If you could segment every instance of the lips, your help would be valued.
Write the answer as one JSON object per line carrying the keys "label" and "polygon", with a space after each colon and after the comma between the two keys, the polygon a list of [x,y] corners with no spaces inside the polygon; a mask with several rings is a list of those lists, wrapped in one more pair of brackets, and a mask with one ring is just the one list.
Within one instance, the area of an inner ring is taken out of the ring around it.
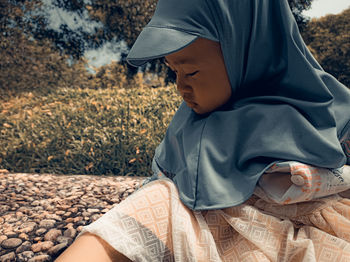
{"label": "lips", "polygon": [[184,100],[185,101],[191,103],[195,103],[193,97],[193,96],[186,94],[182,95],[182,96]]}
{"label": "lips", "polygon": [[191,100],[185,99],[184,97],[184,100],[187,104],[189,107],[194,107],[198,104],[196,103]]}

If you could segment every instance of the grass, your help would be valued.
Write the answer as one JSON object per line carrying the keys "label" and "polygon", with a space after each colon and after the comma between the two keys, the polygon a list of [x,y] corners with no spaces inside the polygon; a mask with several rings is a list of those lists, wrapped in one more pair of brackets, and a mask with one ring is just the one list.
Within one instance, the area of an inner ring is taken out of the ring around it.
{"label": "grass", "polygon": [[151,175],[151,161],[156,147],[164,136],[167,127],[171,119],[181,102],[180,97],[176,94],[175,87],[172,85],[168,87],[155,88],[123,89],[114,88],[94,90],[95,89],[63,88],[36,94],[29,92],[0,102],[0,169],[6,169],[12,172],[28,172],[66,174],[80,174],[138,176],[146,176]]}

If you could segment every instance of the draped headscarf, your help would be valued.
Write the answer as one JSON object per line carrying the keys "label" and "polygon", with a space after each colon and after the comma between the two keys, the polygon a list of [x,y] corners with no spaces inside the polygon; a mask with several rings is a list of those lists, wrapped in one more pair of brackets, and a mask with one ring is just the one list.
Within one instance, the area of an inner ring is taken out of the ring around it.
{"label": "draped headscarf", "polygon": [[190,44],[200,36],[220,43],[232,90],[232,98],[224,108],[203,116],[197,114],[183,102],[174,116],[160,145],[156,148],[153,165],[170,174],[178,189],[182,202],[192,210],[216,209],[234,206],[242,203],[251,196],[260,177],[268,167],[277,162],[293,160],[308,164],[332,169],[341,167],[348,161],[340,142],[350,129],[350,91],[331,75],[324,71],[309,51],[302,39],[296,23],[286,0],[159,0],[153,17],[138,37],[127,58],[130,64],[138,66],[148,61],[180,50]]}

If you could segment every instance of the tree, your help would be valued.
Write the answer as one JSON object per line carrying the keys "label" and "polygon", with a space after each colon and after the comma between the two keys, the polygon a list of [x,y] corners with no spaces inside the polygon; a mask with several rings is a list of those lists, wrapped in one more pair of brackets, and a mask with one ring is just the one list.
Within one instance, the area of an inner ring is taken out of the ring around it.
{"label": "tree", "polygon": [[288,2],[292,11],[292,12],[301,32],[304,31],[305,28],[307,23],[309,22],[309,18],[302,15],[302,12],[311,8],[311,5],[313,0],[288,0]]}
{"label": "tree", "polygon": [[347,86],[350,87],[350,19],[349,21],[350,13],[350,8],[345,10],[340,14],[336,15],[329,15],[322,17],[319,19],[313,19],[306,27],[303,33],[303,37],[306,43],[313,51],[314,55],[324,69],[326,71],[330,73]]}
{"label": "tree", "polygon": [[[153,15],[157,0],[122,0],[118,1],[98,0],[93,1],[79,0],[53,0],[44,2],[40,0],[21,0],[17,1],[11,0],[0,0],[0,31],[5,38],[13,37],[11,41],[15,41],[16,37],[10,35],[12,33],[19,37],[21,31],[24,36],[20,36],[21,45],[29,39],[33,39],[38,47],[42,44],[47,45],[61,53],[62,55],[69,56],[78,61],[82,58],[85,50],[89,48],[98,48],[107,41],[114,39],[125,41],[128,47],[131,47],[144,26],[146,25]],[[83,25],[72,27],[67,23],[63,23],[57,28],[52,28],[48,14],[48,3],[50,8],[56,8],[56,11],[60,10],[67,13],[75,18],[89,24],[95,24],[101,26],[96,26],[95,30],[86,30]],[[302,11],[310,7],[312,0],[288,0],[289,4],[301,30],[304,28],[307,19],[302,16]],[[150,70],[166,77],[167,80],[174,79],[174,75],[159,60],[151,65]],[[127,65],[125,61],[126,54],[122,54],[122,61],[119,63],[125,68],[127,73],[130,78],[136,73],[136,69]],[[10,43],[6,40],[8,48],[15,43]],[[21,39],[25,36],[27,40]],[[47,44],[51,42],[54,45]]]}

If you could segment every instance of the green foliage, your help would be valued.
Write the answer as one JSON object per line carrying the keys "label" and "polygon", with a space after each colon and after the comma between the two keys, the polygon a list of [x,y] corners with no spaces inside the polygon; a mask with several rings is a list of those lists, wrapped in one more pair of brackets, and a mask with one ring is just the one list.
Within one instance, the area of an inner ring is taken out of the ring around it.
{"label": "green foliage", "polygon": [[319,19],[314,19],[307,25],[306,29],[303,33],[303,38],[313,52],[314,55],[324,69],[326,71],[330,73],[347,86],[350,87],[350,12],[350,8],[337,15],[328,15]]}
{"label": "green foliage", "polygon": [[152,174],[150,168],[155,148],[160,142],[173,115],[180,103],[180,98],[176,93],[174,85],[166,88],[141,88],[137,89],[109,88],[96,90],[76,88],[63,88],[52,90],[44,95],[38,96],[31,93],[24,93],[7,101],[0,101],[0,169],[7,169],[12,172],[27,172],[75,174],[107,174],[144,176]]}

